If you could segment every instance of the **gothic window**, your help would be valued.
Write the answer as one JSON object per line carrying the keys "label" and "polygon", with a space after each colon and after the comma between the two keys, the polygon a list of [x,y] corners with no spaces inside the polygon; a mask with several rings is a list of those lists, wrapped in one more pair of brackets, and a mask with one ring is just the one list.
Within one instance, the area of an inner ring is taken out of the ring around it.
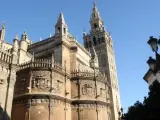
{"label": "gothic window", "polygon": [[96,29],[97,28],[97,24],[94,24],[94,28]]}
{"label": "gothic window", "polygon": [[104,37],[101,38],[102,42],[105,42]]}
{"label": "gothic window", "polygon": [[98,43],[101,44],[101,40],[102,39],[98,38]]}
{"label": "gothic window", "polygon": [[94,46],[96,46],[97,42],[96,41],[96,37],[93,37]]}
{"label": "gothic window", "polygon": [[101,59],[101,65],[104,66],[106,65],[106,58],[104,54],[103,59]]}
{"label": "gothic window", "polygon": [[66,34],[66,28],[62,28],[64,29],[64,34]]}
{"label": "gothic window", "polygon": [[90,40],[89,42],[89,47],[93,46],[92,45],[92,42]]}
{"label": "gothic window", "polygon": [[93,14],[93,17],[96,17],[96,14]]}
{"label": "gothic window", "polygon": [[60,33],[60,27],[57,28],[57,33]]}
{"label": "gothic window", "polygon": [[86,48],[88,48],[88,42],[86,42],[85,46],[86,44]]}

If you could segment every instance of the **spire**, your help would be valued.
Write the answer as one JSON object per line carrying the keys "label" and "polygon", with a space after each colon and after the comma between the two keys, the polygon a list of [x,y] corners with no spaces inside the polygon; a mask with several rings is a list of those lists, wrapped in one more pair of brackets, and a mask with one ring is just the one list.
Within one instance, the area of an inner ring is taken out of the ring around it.
{"label": "spire", "polygon": [[0,40],[4,40],[5,34],[5,21],[3,21],[2,26],[0,32]]}
{"label": "spire", "polygon": [[66,23],[64,19],[64,17],[62,11],[59,15],[59,17],[56,24],[55,29],[55,34],[58,35],[66,35],[67,37],[68,32],[68,28]]}
{"label": "spire", "polygon": [[15,39],[19,40],[17,39],[19,39],[17,34],[16,33]]}
{"label": "spire", "polygon": [[2,29],[5,29],[5,21],[3,21],[2,25]]}
{"label": "spire", "polygon": [[60,12],[58,20],[56,25],[63,24],[65,24],[66,26],[66,24],[63,13],[61,12]]}
{"label": "spire", "polygon": [[43,41],[42,40],[41,36],[39,41]]}
{"label": "spire", "polygon": [[100,14],[96,5],[96,3],[95,1],[93,7],[92,11],[91,20],[96,19],[100,19],[101,20]]}
{"label": "spire", "polygon": [[27,40],[28,39],[28,35],[27,34],[25,30],[21,37],[21,40]]}

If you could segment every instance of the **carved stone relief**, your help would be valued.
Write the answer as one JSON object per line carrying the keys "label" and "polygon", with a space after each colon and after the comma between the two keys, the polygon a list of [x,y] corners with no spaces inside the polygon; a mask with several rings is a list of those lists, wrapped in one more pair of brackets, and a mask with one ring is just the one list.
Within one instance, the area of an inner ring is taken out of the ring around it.
{"label": "carved stone relief", "polygon": [[50,75],[48,71],[35,71],[33,72],[32,83],[32,88],[36,88],[41,89],[50,88],[51,83],[50,82]]}
{"label": "carved stone relief", "polygon": [[88,84],[84,84],[82,87],[82,95],[93,96],[95,92],[95,89],[91,86],[93,85]]}

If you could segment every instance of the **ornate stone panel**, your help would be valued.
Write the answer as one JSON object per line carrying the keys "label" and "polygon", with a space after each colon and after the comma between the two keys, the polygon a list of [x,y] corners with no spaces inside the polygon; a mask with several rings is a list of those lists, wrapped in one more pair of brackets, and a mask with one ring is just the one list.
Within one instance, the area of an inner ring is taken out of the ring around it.
{"label": "ornate stone panel", "polygon": [[31,86],[33,90],[46,90],[50,89],[51,85],[50,76],[50,71],[45,71],[41,70],[37,71],[39,70],[35,71],[32,71],[32,76],[33,74],[31,82],[32,86]]}
{"label": "ornate stone panel", "polygon": [[95,92],[95,87],[94,89],[92,84],[84,84],[82,87],[82,95],[93,96]]}

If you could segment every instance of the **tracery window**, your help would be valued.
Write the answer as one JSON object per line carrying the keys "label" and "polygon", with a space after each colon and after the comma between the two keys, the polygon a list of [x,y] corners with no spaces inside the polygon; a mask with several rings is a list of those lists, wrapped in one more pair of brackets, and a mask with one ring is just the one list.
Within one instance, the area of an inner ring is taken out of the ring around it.
{"label": "tracery window", "polygon": [[94,28],[96,29],[97,28],[97,24],[94,24]]}
{"label": "tracery window", "polygon": [[57,33],[60,33],[60,27],[57,28]]}
{"label": "tracery window", "polygon": [[64,29],[64,34],[66,34],[66,28],[62,28]]}
{"label": "tracery window", "polygon": [[104,37],[101,38],[102,42],[105,42]]}
{"label": "tracery window", "polygon": [[86,48],[88,48],[88,42],[86,42]]}
{"label": "tracery window", "polygon": [[101,40],[102,39],[98,38],[98,43],[101,44]]}
{"label": "tracery window", "polygon": [[96,41],[96,37],[93,37],[94,46],[96,46],[97,42]]}
{"label": "tracery window", "polygon": [[92,42],[90,40],[89,42],[89,47],[93,46],[92,45]]}

